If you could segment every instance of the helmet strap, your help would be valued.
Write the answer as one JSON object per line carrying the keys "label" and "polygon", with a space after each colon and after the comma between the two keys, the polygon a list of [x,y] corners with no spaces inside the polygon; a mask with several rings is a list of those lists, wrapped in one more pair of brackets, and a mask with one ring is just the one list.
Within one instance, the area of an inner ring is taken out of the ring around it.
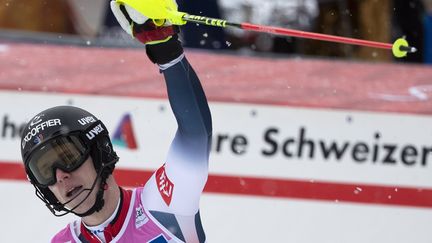
{"label": "helmet strap", "polygon": [[[59,217],[65,215],[69,213],[73,213],[80,217],[84,217],[100,211],[103,207],[105,202],[103,198],[105,189],[107,185],[106,181],[113,171],[115,167],[115,164],[119,159],[115,152],[112,149],[112,145],[110,141],[108,136],[105,138],[103,138],[96,142],[93,146],[95,146],[91,151],[91,156],[93,160],[94,166],[97,172],[97,176],[95,180],[91,189],[86,189],[89,190],[86,199],[93,190],[96,184],[96,180],[100,179],[100,182],[94,205],[90,209],[85,212],[81,214],[73,211],[75,209],[67,209],[64,204],[60,203],[51,191],[47,188],[41,188],[32,183],[36,190],[36,195],[44,202],[47,207],[54,215]],[[109,161],[106,163],[102,161]]]}
{"label": "helmet strap", "polygon": [[[118,157],[112,149],[112,145],[110,141],[108,136],[97,141],[95,145],[97,148],[91,150],[93,151],[92,156],[95,168],[100,174],[100,183],[99,187],[94,205],[88,210],[82,214],[74,212],[72,212],[76,215],[80,217],[84,217],[100,211],[103,207],[105,203],[103,196],[107,186],[106,181],[109,176],[114,171],[115,164],[118,160]],[[110,161],[111,162],[112,163],[105,164],[106,161]],[[116,161],[113,163],[111,161]]]}
{"label": "helmet strap", "polygon": [[101,174],[101,180],[100,184],[96,197],[94,205],[88,210],[82,214],[72,211],[74,214],[80,217],[84,217],[92,214],[96,212],[98,212],[103,208],[105,201],[103,198],[104,192],[106,189],[106,181],[109,175],[111,174],[107,168],[100,168],[103,170]]}

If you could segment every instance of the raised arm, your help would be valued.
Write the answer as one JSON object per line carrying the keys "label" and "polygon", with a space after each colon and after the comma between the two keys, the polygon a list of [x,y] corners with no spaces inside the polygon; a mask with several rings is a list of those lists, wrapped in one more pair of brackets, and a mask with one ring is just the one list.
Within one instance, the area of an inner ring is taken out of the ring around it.
{"label": "raised arm", "polygon": [[202,158],[208,158],[212,128],[211,116],[206,97],[199,80],[195,72],[185,57],[183,55],[177,58],[181,60],[175,65],[163,71],[166,81],[169,100],[174,114],[178,124],[178,130],[174,142],[179,144],[181,149],[188,150],[186,156],[193,154]]}
{"label": "raised arm", "polygon": [[201,195],[208,176],[208,162],[212,130],[211,117],[209,107],[199,79],[184,55],[182,46],[178,39],[178,28],[167,22],[158,22],[159,27],[152,21],[131,7],[117,2],[110,2],[113,12],[123,28],[137,39],[146,45],[147,54],[152,62],[158,65],[165,78],[170,105],[177,121],[178,127],[163,166],[159,168],[145,185],[142,195],[142,201],[149,210],[176,215],[195,216],[198,212],[200,195]]}
{"label": "raised arm", "polygon": [[[181,57],[182,59],[175,65],[163,71],[167,85],[168,94],[171,106],[178,124],[178,128],[166,159],[165,169],[167,177],[173,184],[172,199],[169,205],[170,211],[183,214],[196,214],[199,204],[199,199],[207,179],[208,171],[208,161],[210,148],[212,129],[211,118],[209,109],[206,98],[198,78],[194,71],[186,59]],[[156,181],[161,183],[160,179],[156,173]]]}

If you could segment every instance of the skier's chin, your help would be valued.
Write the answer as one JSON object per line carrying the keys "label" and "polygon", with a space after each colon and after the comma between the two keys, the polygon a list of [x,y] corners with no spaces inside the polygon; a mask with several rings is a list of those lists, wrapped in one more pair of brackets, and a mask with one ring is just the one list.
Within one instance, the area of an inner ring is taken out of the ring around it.
{"label": "skier's chin", "polygon": [[96,199],[95,198],[94,191],[87,197],[88,192],[84,191],[70,202],[71,203],[66,204],[66,207],[69,209],[73,209],[74,212],[80,214],[87,212],[94,204]]}

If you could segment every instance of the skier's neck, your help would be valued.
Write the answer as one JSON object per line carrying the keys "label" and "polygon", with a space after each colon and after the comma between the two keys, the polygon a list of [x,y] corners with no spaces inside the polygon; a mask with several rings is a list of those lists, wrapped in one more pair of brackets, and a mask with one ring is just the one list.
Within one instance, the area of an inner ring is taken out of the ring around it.
{"label": "skier's neck", "polygon": [[82,218],[82,221],[88,226],[93,226],[100,225],[112,216],[115,212],[120,200],[120,189],[114,179],[112,175],[107,178],[107,188],[104,192],[104,205],[102,209],[98,212],[96,212],[88,216]]}

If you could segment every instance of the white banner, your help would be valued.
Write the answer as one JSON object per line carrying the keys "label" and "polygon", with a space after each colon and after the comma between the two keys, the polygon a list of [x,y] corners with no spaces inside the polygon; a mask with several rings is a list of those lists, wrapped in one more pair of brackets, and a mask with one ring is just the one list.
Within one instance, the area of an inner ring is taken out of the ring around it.
{"label": "white banner", "polygon": [[[371,113],[353,111],[309,109],[258,105],[249,105],[222,103],[211,103],[214,131],[210,170],[218,174],[289,179],[318,180],[334,182],[366,183],[396,186],[432,187],[432,145],[430,141],[432,134],[432,117],[416,115],[388,113]],[[121,158],[119,166],[130,168],[155,169],[162,164],[176,128],[175,120],[167,101],[155,99],[137,99],[133,98],[16,92],[0,91],[0,101],[2,108],[0,112],[0,133],[1,161],[20,161],[19,134],[26,122],[35,114],[54,105],[71,104],[88,110],[105,123]]]}
{"label": "white banner", "polygon": [[[372,113],[353,111],[312,109],[210,102],[213,118],[214,134],[210,165],[210,175],[222,175],[230,180],[236,176],[256,178],[283,179],[367,184],[392,186],[397,194],[397,187],[432,188],[432,177],[430,151],[432,117],[404,114]],[[209,242],[292,242],[303,243],[318,242],[322,243],[347,242],[353,243],[374,242],[390,242],[394,243],[415,242],[427,243],[431,239],[428,224],[432,212],[425,201],[418,197],[408,201],[415,204],[388,205],[384,203],[380,205],[333,201],[323,195],[319,201],[314,195],[297,198],[274,198],[226,194],[203,194],[201,213]],[[154,169],[162,164],[176,127],[175,120],[166,100],[97,96],[0,91],[0,162],[20,163],[20,132],[31,117],[42,110],[55,105],[71,104],[88,110],[104,122],[120,156],[119,168]],[[1,227],[6,230],[0,237],[2,242],[25,242],[29,241],[45,242],[67,222],[72,216],[56,220],[34,195],[32,186],[26,182],[0,180],[0,192],[5,196],[14,191],[12,199],[3,201],[1,213],[10,220]],[[17,217],[16,212],[24,208],[32,215],[24,217],[26,224],[34,225],[27,234],[18,234],[24,218]],[[360,193],[362,189],[353,187],[352,193]],[[365,192],[365,197],[369,200],[375,196]],[[50,221],[50,227],[45,227],[41,222]],[[347,191],[342,191],[343,196],[347,198]],[[420,195],[430,196],[430,192]]]}

